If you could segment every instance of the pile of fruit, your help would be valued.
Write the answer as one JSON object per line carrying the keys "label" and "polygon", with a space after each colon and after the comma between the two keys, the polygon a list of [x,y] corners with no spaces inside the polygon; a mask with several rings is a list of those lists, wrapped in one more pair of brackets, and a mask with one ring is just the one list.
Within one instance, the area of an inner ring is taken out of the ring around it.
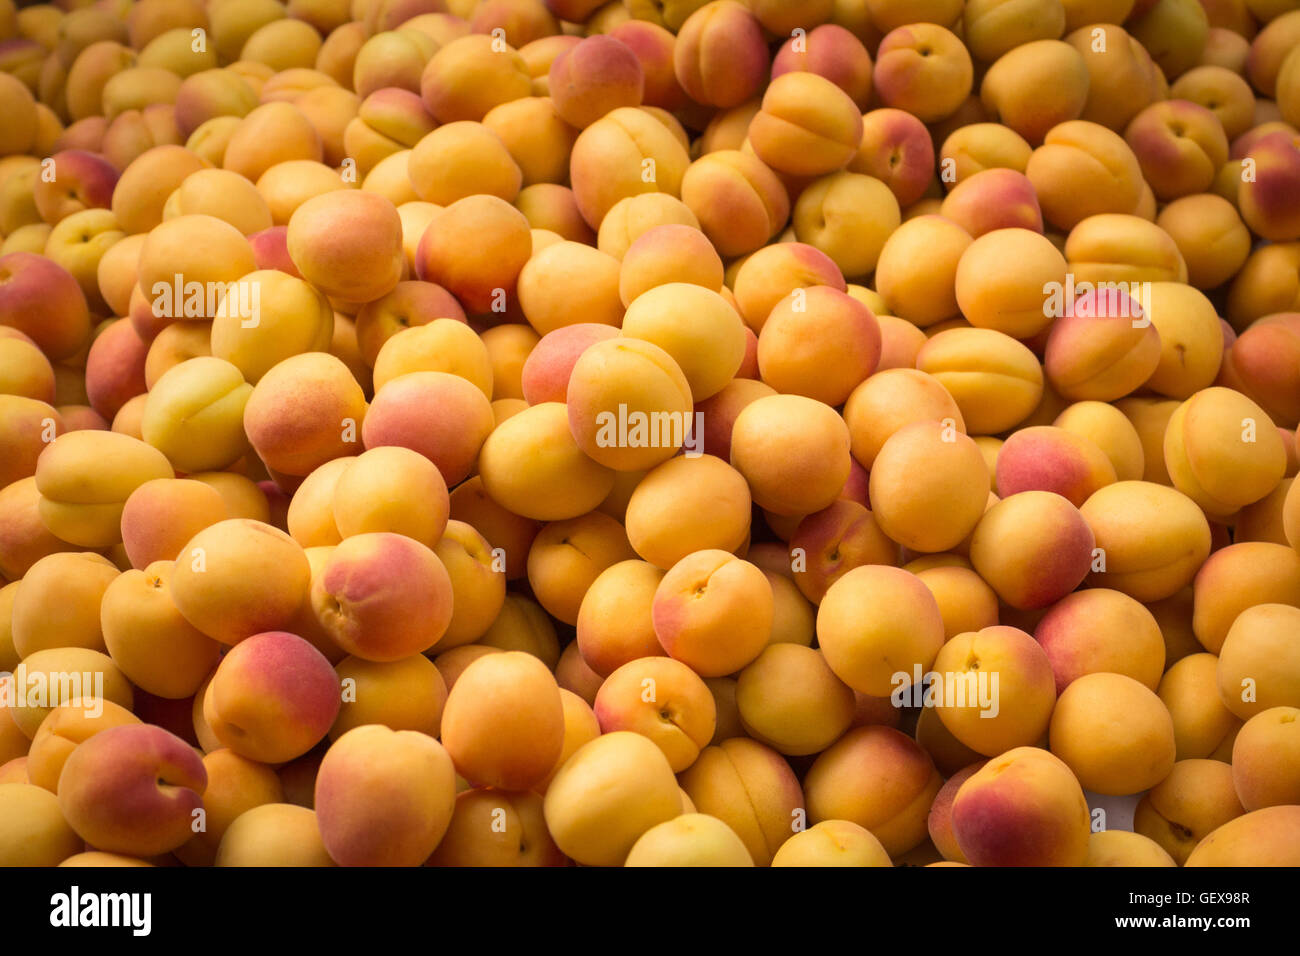
{"label": "pile of fruit", "polygon": [[0,865],[827,865],[1300,865],[1300,0],[64,0],[0,3]]}

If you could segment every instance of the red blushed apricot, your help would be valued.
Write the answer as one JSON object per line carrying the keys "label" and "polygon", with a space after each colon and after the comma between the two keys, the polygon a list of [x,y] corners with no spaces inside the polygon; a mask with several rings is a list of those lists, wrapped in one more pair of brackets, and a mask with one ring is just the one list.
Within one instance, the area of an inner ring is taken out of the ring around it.
{"label": "red blushed apricot", "polygon": [[1117,480],[1115,470],[1109,458],[1090,440],[1058,427],[1035,426],[1019,430],[1009,437],[998,453],[996,478],[998,493],[1003,497],[1030,490],[1056,492],[1078,508],[1098,489]]}
{"label": "red blushed apricot", "polygon": [[598,228],[607,213],[622,199],[651,193],[680,194],[682,178],[690,162],[686,147],[662,121],[648,110],[623,107],[610,112],[582,131],[574,143],[570,156],[569,169],[574,195],[584,219],[594,229]]}
{"label": "red blushed apricot", "polygon": [[248,637],[224,656],[215,671],[204,695],[204,717],[211,730],[224,745],[248,758],[265,763],[284,763],[304,754],[325,737],[340,709],[340,687],[338,677],[324,656],[301,637],[283,632],[271,632]]}
{"label": "red blushed apricot", "polygon": [[914,23],[893,30],[883,38],[877,50],[873,79],[876,93],[886,106],[904,110],[930,124],[955,113],[972,90],[973,66],[969,52],[958,37],[941,25],[925,23]]}
{"label": "red blushed apricot", "polygon": [[856,501],[840,499],[824,509],[809,515],[801,520],[789,540],[789,552],[783,555],[783,568],[793,568],[793,579],[799,590],[808,601],[819,604],[833,584],[855,568],[865,565],[891,565],[897,562],[897,545],[886,536],[872,512]]}
{"label": "red blushed apricot", "polygon": [[0,327],[9,327],[25,334],[53,361],[69,358],[87,343],[91,328],[85,295],[75,277],[64,268],[44,256],[22,252],[12,252],[0,258]]}
{"label": "red blushed apricot", "polygon": [[988,762],[963,784],[952,801],[952,827],[959,849],[975,865],[1040,865],[1079,866],[1087,859],[1091,819],[1087,802],[1078,781],[1064,762],[1046,751],[1032,747],[1018,747]]}
{"label": "red blushed apricot", "polygon": [[471,196],[453,203],[434,216],[421,239],[416,259],[420,279],[440,284],[458,298],[470,312],[485,313],[512,295],[518,275],[531,255],[532,241],[528,219],[510,204],[494,196]]}
{"label": "red blushed apricot", "polygon": [[653,628],[652,609],[655,593],[665,573],[646,561],[624,561],[608,567],[593,581],[583,598],[577,621],[577,646],[584,662],[602,679],[631,660],[664,653]]}
{"label": "red blushed apricot", "polygon": [[536,657],[515,650],[486,656],[470,664],[457,680],[449,693],[442,721],[442,739],[459,772],[474,783],[514,790],[527,789],[545,777],[554,766],[563,745],[564,723],[562,701],[554,677]]}
{"label": "red blushed apricot", "polygon": [[1300,399],[1297,395],[1296,380],[1300,364],[1300,313],[1287,312],[1268,316],[1256,322],[1241,335],[1225,353],[1221,381],[1242,392],[1258,403],[1280,425],[1289,425],[1300,420]]}
{"label": "red blushed apricot", "polygon": [[702,448],[705,454],[717,456],[725,461],[730,461],[731,436],[735,420],[744,407],[761,397],[777,394],[772,388],[757,380],[738,377],[713,396],[695,405],[697,414],[703,415]]}
{"label": "red blushed apricot", "polygon": [[1247,158],[1255,162],[1254,180],[1244,180],[1240,186],[1238,204],[1243,220],[1258,237],[1275,241],[1293,241],[1300,238],[1300,203],[1296,199],[1300,177],[1300,140],[1293,132],[1277,131],[1260,138],[1250,148]]}
{"label": "red blushed apricot", "polygon": [[852,730],[820,755],[807,773],[804,783],[809,819],[817,823],[828,820],[847,820],[869,829],[893,858],[925,841],[929,808],[943,781],[930,758],[915,742],[897,730],[884,727],[865,727]]}
{"label": "red blushed apricot", "polygon": [[864,468],[870,469],[886,440],[894,433],[912,422],[921,421],[952,422],[957,431],[966,433],[961,411],[950,394],[937,379],[912,367],[882,370],[864,381],[850,396],[844,407],[844,421],[849,428],[853,458]]}
{"label": "red blushed apricot", "polygon": [[315,785],[314,803],[324,845],[332,859],[341,865],[418,866],[425,862],[446,831],[453,813],[455,794],[455,770],[446,750],[433,737],[414,731],[394,731],[379,725],[367,725],[351,730],[337,739],[322,758]]}
{"label": "red blushed apricot", "polygon": [[998,229],[1016,228],[1043,233],[1043,215],[1033,185],[1023,173],[1013,169],[992,168],[979,171],[962,178],[943,201],[941,215],[956,222],[975,238]]}
{"label": "red blushed apricot", "polygon": [[758,567],[720,550],[698,551],[675,564],[658,584],[652,607],[655,634],[669,655],[685,663],[703,677],[716,677],[734,673],[755,658],[768,643],[772,626],[773,604],[771,587]]}
{"label": "red blushed apricot", "polygon": [[921,198],[933,179],[935,166],[934,148],[930,133],[921,120],[904,110],[883,108],[864,113],[862,138],[857,152],[848,165],[849,171],[869,175],[882,181],[890,188],[901,207],[908,207]]}
{"label": "red blushed apricot", "polygon": [[837,265],[828,255],[809,244],[798,242],[785,242],[765,247],[745,259],[735,274],[732,289],[738,308],[746,324],[756,332],[760,332],[768,316],[781,300],[795,291],[823,285],[842,291],[847,290],[847,284]]}
{"label": "red blushed apricot", "polygon": [[753,97],[761,88],[770,60],[761,25],[745,5],[728,0],[695,10],[679,28],[673,50],[674,71],[678,82],[690,98],[699,103],[722,108],[734,107]]}
{"label": "red blushed apricot", "polygon": [[1165,644],[1159,627],[1151,612],[1138,601],[1120,592],[1102,588],[1093,588],[1070,594],[1052,606],[1033,632],[1051,662],[1058,695],[1075,679],[1089,673],[1108,672],[1123,674],[1154,690],[1160,682],[1166,659]]}
{"label": "red blushed apricot", "polygon": [[45,402],[17,395],[0,395],[0,463],[0,488],[34,475],[38,458],[45,446],[64,430],[62,418],[55,408]]}
{"label": "red blushed apricot", "polygon": [[1218,171],[1228,159],[1228,139],[1217,117],[1208,108],[1187,100],[1176,99],[1152,104],[1132,119],[1125,132],[1125,137],[1141,165],[1143,174],[1158,198],[1166,201],[1209,190]]}
{"label": "red blushed apricot", "polygon": [[140,486],[127,499],[122,512],[123,543],[133,566],[140,569],[157,560],[174,560],[188,541],[201,530],[227,517],[225,502],[216,491],[199,482],[176,479],[159,479]]}
{"label": "red blushed apricot", "polygon": [[1126,396],[1150,378],[1160,362],[1160,334],[1144,313],[1142,307],[1121,290],[1095,291],[1087,290],[1067,306],[1065,312],[1054,324],[1045,348],[1044,367],[1048,380],[1058,393],[1067,399],[1110,401]]}
{"label": "red blushed apricot", "polygon": [[452,586],[446,569],[431,548],[403,535],[379,532],[356,535],[343,541],[328,558],[318,578],[312,583],[311,602],[318,619],[339,646],[352,655],[379,662],[394,661],[433,647],[447,630],[452,611]]}
{"label": "red blushed apricot", "polygon": [[807,290],[799,290],[777,303],[764,323],[759,337],[758,360],[763,380],[779,392],[803,395],[833,406],[841,405],[853,390],[875,370],[880,354],[879,326],[867,308],[845,293],[829,287],[814,287]]}
{"label": "red blushed apricot", "polygon": [[971,543],[971,559],[976,571],[991,585],[1005,603],[1021,609],[1046,607],[1076,588],[1087,575],[1093,562],[1094,533],[1078,509],[1060,495],[1043,491],[1026,491],[1003,499],[986,512],[975,529]]}
{"label": "red blushed apricot", "polygon": [[665,657],[646,657],[626,663],[608,676],[597,695],[593,708],[602,733],[624,730],[641,733],[651,739],[664,753],[676,773],[687,769],[713,737],[716,724],[716,705],[707,685],[694,671],[681,662]]}
{"label": "red blushed apricot", "polygon": [[761,398],[746,406],[736,418],[731,437],[731,463],[747,480],[755,503],[766,510],[785,516],[806,515],[828,506],[836,500],[850,472],[849,429],[833,408],[815,400],[795,395],[775,395]]}
{"label": "red blushed apricot", "polygon": [[645,79],[640,62],[631,49],[613,37],[598,34],[587,38],[560,53],[550,65],[548,91],[558,113],[564,121],[577,128],[584,128],[615,108],[640,106],[644,93]]}
{"label": "red blushed apricot", "polygon": [[157,726],[134,724],[106,729],[77,748],[65,763],[59,782],[58,806],[79,837],[104,851],[151,857],[177,848],[191,837],[194,813],[201,808],[207,776],[201,759],[187,743]]}
{"label": "red blushed apricot", "polygon": [[556,329],[544,335],[525,360],[521,375],[524,398],[531,405],[547,402],[564,402],[570,377],[577,360],[590,345],[619,335],[617,328],[601,323],[580,323]]}
{"label": "red blushed apricot", "polygon": [[872,92],[872,59],[866,48],[854,34],[842,26],[832,23],[824,23],[803,35],[789,39],[782,46],[773,60],[771,73],[773,78],[788,72],[800,71],[816,73],[832,81],[852,98],[859,109],[866,109]]}
{"label": "red blushed apricot", "polygon": [[[493,426],[490,403],[481,390],[464,378],[444,372],[412,372],[399,376],[381,388],[366,415],[361,434],[367,449],[394,444],[419,452],[435,464],[449,485],[455,485],[466,478]],[[437,406],[442,413],[435,419],[425,415],[415,416],[413,409]]]}

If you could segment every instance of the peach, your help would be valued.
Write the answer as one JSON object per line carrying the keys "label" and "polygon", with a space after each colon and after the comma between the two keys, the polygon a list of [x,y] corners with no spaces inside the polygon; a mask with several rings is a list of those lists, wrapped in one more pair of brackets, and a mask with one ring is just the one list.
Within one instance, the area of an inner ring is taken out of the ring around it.
{"label": "peach", "polygon": [[973,440],[956,430],[955,424],[915,422],[894,433],[884,442],[873,463],[869,487],[873,516],[883,532],[891,539],[914,551],[941,552],[956,546],[974,530],[984,512],[988,491],[988,472],[981,452]]}
{"label": "peach", "polygon": [[575,198],[582,216],[592,228],[598,228],[606,214],[621,199],[648,193],[666,193],[673,197],[680,194],[683,176],[690,161],[686,149],[669,128],[648,111],[629,107],[621,107],[610,112],[583,130],[573,145],[569,166]]}
{"label": "peach", "polygon": [[706,748],[696,762],[681,777],[682,787],[699,811],[715,816],[727,823],[743,840],[756,866],[766,866],[780,847],[791,837],[802,814],[804,799],[799,783],[784,758],[768,747],[743,737],[737,737]]}
{"label": "peach", "polygon": [[1235,790],[1244,808],[1249,811],[1295,803],[1300,784],[1295,772],[1297,764],[1295,758],[1300,739],[1297,733],[1299,711],[1294,707],[1283,706],[1262,711],[1249,719],[1238,734],[1232,748],[1232,777]]}
{"label": "peach", "polygon": [[267,632],[246,638],[222,658],[204,694],[204,719],[218,740],[238,754],[263,763],[282,763],[303,755],[325,737],[340,709],[339,679],[322,654],[303,638],[284,632]]}
{"label": "peach", "polygon": [[926,821],[931,802],[943,783],[928,755],[913,740],[888,727],[870,726],[852,730],[818,756],[804,779],[810,821],[846,820],[868,829],[891,858],[911,850],[927,837]]}
{"label": "peach", "polygon": [[289,221],[288,246],[290,257],[305,278],[327,295],[349,302],[367,302],[389,293],[401,278],[404,259],[400,220],[391,204],[379,196],[359,191],[342,190],[308,199],[295,211]]}
{"label": "peach", "polygon": [[447,751],[435,739],[417,732],[371,725],[354,728],[338,738],[324,755],[315,786],[315,805],[322,840],[332,859],[342,865],[418,866],[424,863],[447,831],[455,806],[455,772]]}
{"label": "peach", "polygon": [[914,574],[887,566],[865,565],[852,569],[829,586],[817,612],[817,638],[828,665],[841,680],[860,693],[886,698],[898,685],[897,674],[904,674],[909,683],[914,668],[928,669],[943,642],[943,621],[933,594]]}
{"label": "peach", "polygon": [[854,693],[833,674],[820,651],[790,643],[778,643],[771,645],[740,672],[736,690],[737,705],[746,730],[758,740],[787,755],[816,754],[827,748],[850,726],[855,710]]}
{"label": "peach", "polygon": [[376,662],[394,661],[432,648],[446,632],[452,614],[452,591],[450,578],[440,559],[430,548],[411,538],[389,532],[371,532],[348,537],[328,556],[320,573],[311,586],[311,604],[323,628],[345,652]]}
{"label": "peach", "polygon": [[84,842],[65,819],[57,798],[46,789],[24,782],[8,782],[0,785],[0,807],[4,811],[0,828],[0,863],[6,866],[34,867],[39,866],[54,866],[80,852]]}
{"label": "peach", "polygon": [[773,80],[764,94],[761,108],[749,126],[749,142],[758,158],[776,171],[797,176],[819,176],[845,168],[860,149],[863,135],[863,119],[852,99],[832,82],[814,73],[795,72],[782,75]]}
{"label": "peach", "polygon": [[170,561],[156,561],[139,570],[130,570],[114,579],[104,593],[99,609],[104,643],[114,662],[131,681],[146,692],[170,699],[183,699],[194,695],[217,664],[221,647],[184,619],[177,608],[170,589],[173,570]]}
{"label": "peach", "polygon": [[1207,835],[1225,823],[1242,815],[1244,810],[1234,790],[1232,771],[1226,763],[1216,760],[1179,760],[1165,779],[1151,789],[1138,804],[1134,814],[1134,829],[1161,845],[1179,865],[1184,865],[1194,849]]}
{"label": "peach", "polygon": [[778,850],[770,862],[772,867],[853,866],[893,866],[880,841],[868,830],[848,820],[826,820],[794,834]]}
{"label": "peach", "polygon": [[1089,854],[1090,814],[1080,785],[1064,762],[1044,750],[1032,747],[1017,747],[990,761],[963,783],[952,802],[952,829],[961,852],[973,865],[1082,865]]}
{"label": "peach", "polygon": [[[507,202],[495,196],[472,196],[455,202],[436,214],[430,222],[417,251],[417,272],[422,279],[437,283],[456,296],[469,311],[479,313],[502,309],[531,253],[531,236],[527,219]],[[491,251],[490,255],[466,257],[466,248]],[[467,247],[466,236],[474,236]]]}
{"label": "peach", "polygon": [[1293,634],[1296,621],[1300,618],[1300,610],[1286,604],[1266,603],[1243,610],[1232,624],[1220,650],[1217,671],[1220,694],[1224,704],[1238,717],[1247,720],[1262,711],[1279,706],[1296,706],[1300,696],[1300,661],[1287,635]]}
{"label": "peach", "polygon": [[342,361],[327,353],[309,352],[284,359],[261,378],[249,396],[244,409],[244,428],[251,445],[268,467],[282,474],[304,476],[324,462],[357,449],[358,426],[366,417],[365,394]]}
{"label": "peach", "polygon": [[138,487],[150,479],[173,476],[172,468],[160,452],[140,440],[109,432],[83,431],[67,434],[46,447],[37,462],[35,481],[40,494],[40,520],[50,531],[69,543],[89,547],[106,547],[121,541],[120,519],[126,498]]}
{"label": "peach", "polygon": [[771,587],[758,567],[721,550],[700,550],[684,558],[669,569],[656,588],[652,606],[653,629],[665,651],[705,677],[718,677],[736,672],[756,658],[767,644],[772,630],[773,604]]}
{"label": "peach", "polygon": [[1057,426],[1035,426],[1021,429],[1009,437],[998,452],[996,471],[997,492],[1004,497],[1024,491],[1034,490],[1056,492],[1078,508],[1098,489],[1117,480],[1114,466],[1104,452],[1091,440]]}
{"label": "peach", "polygon": [[[985,110],[1033,145],[1041,144],[1049,131],[1058,124],[1079,118],[1083,114],[1089,91],[1089,71],[1084,57],[1071,45],[1056,39],[1043,39],[1029,42],[1011,49],[990,66],[981,82],[980,97]],[[1042,90],[1052,90],[1052,96],[1042,96]]]}
{"label": "peach", "polygon": [[68,757],[59,780],[58,806],[78,836],[100,849],[130,855],[149,856],[174,850],[191,836],[192,817],[203,806],[202,794],[206,784],[206,772],[201,760],[185,742],[157,726],[139,724],[113,727],[94,735]]}
{"label": "peach", "polygon": [[844,408],[844,420],[850,431],[853,458],[865,468],[870,469],[885,442],[890,436],[910,423],[922,421],[953,422],[957,431],[965,433],[965,427],[960,409],[950,394],[935,377],[912,368],[887,369],[870,377],[851,394]]}
{"label": "peach", "polygon": [[970,54],[960,39],[945,27],[930,23],[915,22],[896,28],[884,36],[877,50],[873,81],[876,94],[886,107],[901,109],[928,123],[937,122],[955,113],[972,91],[973,67]]}
{"label": "peach", "polygon": [[960,411],[960,418],[969,433],[988,435],[1009,429],[1028,418],[1043,394],[1042,373],[1037,361],[1028,348],[1009,336],[992,329],[952,328],[934,335],[917,355],[917,369],[934,377],[950,392]]}

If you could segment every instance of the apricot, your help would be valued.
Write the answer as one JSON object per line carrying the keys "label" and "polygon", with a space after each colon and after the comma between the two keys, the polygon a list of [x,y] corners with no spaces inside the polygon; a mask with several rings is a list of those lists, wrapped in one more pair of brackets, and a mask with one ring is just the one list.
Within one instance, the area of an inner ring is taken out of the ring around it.
{"label": "apricot", "polygon": [[551,780],[544,799],[545,825],[563,854],[587,865],[621,865],[643,832],[682,814],[680,791],[668,760],[656,744],[640,734],[619,730],[600,736],[579,748]]}
{"label": "apricot", "polygon": [[736,551],[748,536],[750,521],[750,493],[743,476],[724,461],[710,454],[697,457],[675,457],[652,469],[637,485],[628,501],[626,513],[627,536],[634,550],[645,560],[666,569],[693,552],[713,548]]}
{"label": "apricot", "polygon": [[1023,610],[1046,607],[1075,589],[1086,577],[1092,564],[1096,534],[1083,513],[1062,496],[1049,491],[1024,491],[1002,499],[986,511],[975,528],[970,545],[971,562],[975,569],[994,589],[1004,603]]}
{"label": "apricot", "polygon": [[680,194],[683,176],[690,161],[686,149],[667,127],[647,110],[629,107],[621,107],[608,113],[582,131],[573,144],[569,165],[573,191],[580,213],[592,229],[599,228],[606,214],[622,199],[650,193],[665,193],[674,197]]}
{"label": "apricot", "polygon": [[1300,855],[1295,835],[1297,821],[1300,817],[1291,806],[1270,807],[1244,814],[1223,824],[1203,838],[1187,858],[1185,866],[1293,866]]}
{"label": "apricot", "polygon": [[962,784],[952,803],[952,828],[959,848],[972,865],[1082,865],[1089,854],[1090,814],[1081,787],[1069,768],[1056,756],[1035,747],[1017,747],[991,760]]}
{"label": "apricot", "polygon": [[1070,594],[1052,606],[1037,625],[1033,635],[1046,652],[1053,668],[1058,696],[1073,681],[1086,674],[1106,672],[1128,676],[1154,691],[1161,682],[1165,667],[1166,651],[1163,636],[1155,617],[1139,602],[1121,592],[1103,588],[1094,588]]}
{"label": "apricot", "polygon": [[755,565],[720,550],[701,550],[687,556],[672,566],[657,585],[651,608],[655,634],[668,655],[683,662],[704,677],[717,677],[734,673],[756,658],[767,644],[772,630],[773,601],[771,588],[762,572]]}
{"label": "apricot", "polygon": [[987,467],[976,443],[953,426],[932,422],[915,422],[893,433],[881,447],[873,462],[869,487],[872,512],[883,533],[913,551],[943,552],[957,545],[973,531],[984,512],[988,492]]}
{"label": "apricot", "polygon": [[[1040,39],[1014,47],[997,59],[987,70],[980,85],[980,98],[985,111],[1034,145],[1041,144],[1050,130],[1058,124],[1079,118],[1083,114],[1089,93],[1089,72],[1084,57],[1071,45],[1056,39]],[[1044,95],[1044,90],[1051,90],[1051,95]]]}
{"label": "apricot", "polygon": [[54,866],[80,852],[84,845],[81,837],[65,819],[56,797],[49,790],[24,782],[0,783],[0,806],[4,811],[0,828],[0,863],[6,866]]}
{"label": "apricot", "polygon": [[1300,743],[1297,732],[1299,711],[1294,707],[1281,706],[1261,711],[1247,720],[1237,735],[1232,748],[1232,776],[1234,787],[1244,809],[1250,811],[1294,803],[1300,782],[1297,778],[1295,754]]}
{"label": "apricot", "polygon": [[1033,354],[1027,347],[1006,334],[992,329],[970,328],[953,328],[936,333],[917,354],[917,369],[930,375],[949,391],[960,412],[960,418],[968,433],[988,435],[1006,430],[1024,421],[1039,403],[1043,393],[1042,370]]}
{"label": "apricot", "polygon": [[762,397],[746,406],[735,419],[731,437],[731,464],[746,478],[756,504],[774,513],[791,516],[808,514],[826,507],[836,499],[850,471],[850,437],[848,427],[829,405],[798,395],[774,395]]}
{"label": "apricot", "polygon": [[1242,611],[1231,625],[1220,649],[1217,671],[1219,689],[1224,705],[1244,721],[1263,711],[1278,706],[1296,706],[1300,685],[1300,668],[1293,642],[1287,638],[1300,618],[1300,610],[1289,605],[1265,602]]}
{"label": "apricot", "polygon": [[943,620],[933,594],[915,575],[899,569],[880,565],[865,565],[852,569],[829,586],[817,610],[816,629],[819,645],[832,672],[858,693],[887,698],[894,690],[911,685],[918,667],[922,673],[931,666],[944,640]]}
{"label": "apricot", "polygon": [[960,260],[972,241],[970,234],[956,223],[937,215],[923,215],[905,222],[889,236],[880,252],[875,275],[876,290],[883,296],[891,314],[904,318],[923,328],[953,317],[960,311],[956,295],[956,277]]}
{"label": "apricot", "polygon": [[910,850],[927,838],[926,821],[931,802],[943,782],[926,752],[899,731],[877,725],[852,729],[818,757],[805,777],[808,817],[817,824],[828,820],[846,820],[868,829],[891,858]]}
{"label": "apricot", "polygon": [[675,772],[681,772],[691,765],[713,737],[716,725],[716,705],[707,685],[691,668],[672,658],[651,656],[629,661],[610,673],[599,689],[593,707],[602,733],[633,731],[648,737],[662,750]]}
{"label": "apricot", "polygon": [[1138,804],[1134,814],[1134,830],[1157,842],[1180,865],[1184,865],[1199,842],[1221,825],[1242,815],[1245,811],[1234,792],[1232,771],[1226,763],[1216,760],[1182,760],[1175,764],[1167,777],[1149,791]]}
{"label": "apricot", "polygon": [[796,833],[780,847],[770,863],[772,867],[851,866],[892,866],[889,857],[878,839],[867,829],[847,820],[826,820]]}
{"label": "apricot", "polygon": [[827,665],[820,651],[790,643],[774,643],[740,672],[736,690],[737,705],[746,730],[758,740],[787,755],[818,754],[836,740],[850,725],[856,707],[851,689],[837,678]]}
{"label": "apricot", "polygon": [[417,866],[424,864],[446,832],[454,811],[455,773],[450,756],[439,742],[424,734],[407,730],[394,731],[376,724],[354,728],[338,738],[329,748],[321,762],[315,786],[315,804],[321,839],[331,858],[341,865]]}
{"label": "apricot", "polygon": [[973,67],[970,54],[960,38],[944,27],[933,23],[915,22],[897,28],[886,34],[877,48],[873,79],[876,94],[886,107],[904,110],[928,124],[941,120],[955,113],[972,91]]}

